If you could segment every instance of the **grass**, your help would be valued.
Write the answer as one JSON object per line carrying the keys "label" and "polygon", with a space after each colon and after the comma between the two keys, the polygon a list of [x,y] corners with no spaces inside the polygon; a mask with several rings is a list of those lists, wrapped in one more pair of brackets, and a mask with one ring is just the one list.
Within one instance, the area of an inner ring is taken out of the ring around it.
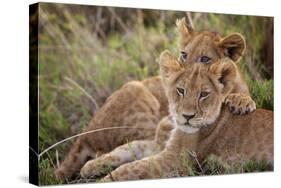
{"label": "grass", "polygon": [[175,177],[198,176],[216,175],[229,174],[247,173],[254,172],[263,172],[272,171],[272,167],[265,161],[260,162],[258,163],[251,161],[245,161],[238,164],[237,163],[233,164],[224,162],[220,157],[210,154],[204,161],[200,163],[199,162],[197,158],[194,154],[190,154],[190,151],[185,151],[181,153],[180,158],[180,164],[181,162],[180,168],[174,170],[169,177]]}
{"label": "grass", "polygon": [[[52,144],[79,132],[86,127],[97,107],[102,106],[107,97],[114,91],[130,80],[140,80],[158,74],[158,67],[156,60],[161,52],[165,49],[177,53],[177,37],[174,23],[175,19],[184,16],[184,12],[143,11],[120,9],[95,8],[94,11],[86,7],[56,4],[56,5],[40,4],[39,41],[39,92],[40,112],[39,152],[41,152]],[[259,53],[265,40],[263,27],[267,21],[264,17],[230,16],[213,14],[193,13],[193,21],[196,28],[200,30],[204,28],[211,28],[218,31],[222,34],[228,34],[234,31],[243,33],[248,40],[247,53],[239,64],[248,83],[253,97],[259,108],[273,109],[273,80],[266,80],[263,72],[265,68],[261,66]],[[40,185],[46,185],[61,184],[54,177],[53,171],[57,165],[56,149],[58,153],[58,161],[62,160],[73,141],[69,141],[54,148],[41,157],[39,163],[39,177]],[[233,170],[235,173],[260,171],[260,164],[250,164]],[[206,163],[208,167],[204,174],[217,174],[227,172],[207,161]],[[198,175],[198,169],[189,169],[190,174]],[[120,17],[119,21],[112,14],[112,10]]]}
{"label": "grass", "polygon": [[239,164],[229,164],[225,162],[218,157],[214,155],[210,155],[207,159],[205,159],[201,165],[203,167],[199,168],[198,169],[198,165],[194,165],[192,171],[194,175],[211,175],[232,174],[243,173],[256,172],[263,172],[270,171],[272,170],[269,164],[264,161],[258,163],[251,161],[246,161]]}

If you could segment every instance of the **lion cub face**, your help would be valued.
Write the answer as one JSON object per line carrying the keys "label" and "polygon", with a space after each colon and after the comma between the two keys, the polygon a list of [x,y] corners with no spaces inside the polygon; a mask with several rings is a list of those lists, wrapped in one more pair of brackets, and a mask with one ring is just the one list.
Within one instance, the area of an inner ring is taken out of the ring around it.
{"label": "lion cub face", "polygon": [[228,58],[221,59],[209,66],[198,64],[194,64],[186,65],[177,60],[170,52],[164,51],[160,57],[160,72],[163,82],[166,94],[168,98],[170,111],[173,117],[175,124],[181,129],[186,132],[191,133],[198,131],[201,127],[210,125],[215,122],[220,113],[221,107],[226,97],[230,92],[233,87],[236,74],[235,64]]}
{"label": "lion cub face", "polygon": [[183,63],[195,63],[199,62],[204,64],[208,64],[213,62],[217,62],[217,60],[226,57],[230,58],[232,61],[237,62],[241,57],[244,53],[246,46],[245,40],[243,36],[238,33],[234,33],[229,35],[225,37],[221,37],[218,33],[207,31],[197,32],[188,27],[184,18],[177,20],[176,24],[178,29],[180,38],[179,43],[181,52],[179,60]]}

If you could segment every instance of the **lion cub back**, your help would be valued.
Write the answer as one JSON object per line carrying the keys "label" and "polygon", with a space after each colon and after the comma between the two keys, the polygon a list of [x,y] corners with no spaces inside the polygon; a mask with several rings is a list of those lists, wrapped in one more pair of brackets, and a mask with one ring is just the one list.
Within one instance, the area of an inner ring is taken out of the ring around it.
{"label": "lion cub back", "polygon": [[215,141],[211,144],[209,146],[210,153],[213,153],[228,161],[237,161],[241,162],[250,160],[258,162],[263,161],[273,164],[273,111],[269,110],[261,109],[257,109],[256,111],[250,114],[243,116],[238,116],[232,115],[226,116],[227,122],[223,128],[220,132],[216,137]]}

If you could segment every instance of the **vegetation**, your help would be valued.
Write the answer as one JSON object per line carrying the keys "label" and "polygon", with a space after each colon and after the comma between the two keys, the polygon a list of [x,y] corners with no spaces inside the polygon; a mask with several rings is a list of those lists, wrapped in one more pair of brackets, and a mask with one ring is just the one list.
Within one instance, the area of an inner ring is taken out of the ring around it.
{"label": "vegetation", "polygon": [[[98,106],[102,106],[106,98],[114,91],[130,80],[141,80],[150,76],[158,74],[158,66],[156,60],[161,52],[166,48],[177,54],[177,37],[174,23],[176,19],[185,16],[186,12],[180,12],[149,10],[128,9],[104,7],[96,7],[72,5],[48,4],[42,3],[40,7],[39,22],[39,103],[40,117],[39,126],[39,151],[41,152],[49,146],[61,140],[79,132],[87,125]],[[266,26],[272,22],[272,18],[198,13],[189,13],[197,30],[208,29],[219,31],[224,35],[234,31],[239,32],[246,36],[248,46],[246,55],[239,64],[245,76],[258,107],[273,109],[273,84],[272,75],[263,62],[262,53],[266,39]],[[63,183],[57,181],[54,177],[53,171],[66,153],[73,141],[69,141],[60,145],[41,156],[39,167],[39,177],[41,185]],[[205,162],[206,171],[198,173],[197,169],[189,169],[190,174],[198,175],[260,171],[263,167],[258,164],[246,164],[241,167],[227,170],[210,159]]]}

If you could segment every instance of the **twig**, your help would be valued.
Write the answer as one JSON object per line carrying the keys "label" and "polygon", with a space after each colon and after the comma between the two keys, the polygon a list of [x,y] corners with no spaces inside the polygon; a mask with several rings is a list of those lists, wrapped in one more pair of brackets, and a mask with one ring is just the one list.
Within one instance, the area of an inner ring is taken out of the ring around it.
{"label": "twig", "polygon": [[38,156],[38,154],[30,145],[29,148],[34,154]]}
{"label": "twig", "polygon": [[56,157],[57,169],[60,165],[58,154],[58,150],[56,150]]}
{"label": "twig", "polygon": [[111,180],[111,181],[115,181],[115,178],[114,180],[113,176],[111,172],[109,172],[109,176]]}
{"label": "twig", "polygon": [[64,79],[68,81],[77,87],[81,91],[92,101],[94,105],[95,111],[99,109],[99,107],[95,99],[83,88],[76,82],[70,78],[68,77],[64,77]]}
{"label": "twig", "polygon": [[189,27],[193,30],[194,30],[194,25],[192,20],[191,13],[190,12],[186,12],[187,21],[186,19],[186,21]]}
{"label": "twig", "polygon": [[103,31],[100,26],[102,23],[102,7],[100,7],[97,9],[96,18],[96,23],[95,28],[97,33],[98,32],[104,41],[106,40],[106,36],[104,32]]}
{"label": "twig", "polygon": [[120,25],[125,32],[128,32],[129,31],[126,26],[122,20],[116,13],[113,9],[113,8],[108,7],[108,9],[112,14]]}
{"label": "twig", "polygon": [[196,152],[192,151],[189,151],[188,149],[188,153],[194,158],[196,162],[199,167],[200,171],[203,173],[204,172],[200,163],[199,162]]}
{"label": "twig", "polygon": [[51,149],[67,141],[75,138],[80,136],[92,133],[106,130],[119,129],[150,129],[148,128],[144,128],[132,127],[128,127],[125,126],[121,127],[110,127],[98,129],[93,130],[85,132],[78,134],[72,136],[62,140],[52,145],[39,154],[37,154],[30,146],[30,148],[39,158],[40,160],[40,157]]}
{"label": "twig", "polygon": [[55,166],[54,162],[49,153],[47,153],[47,157],[49,158],[49,161],[54,169],[56,168],[56,164]]}

